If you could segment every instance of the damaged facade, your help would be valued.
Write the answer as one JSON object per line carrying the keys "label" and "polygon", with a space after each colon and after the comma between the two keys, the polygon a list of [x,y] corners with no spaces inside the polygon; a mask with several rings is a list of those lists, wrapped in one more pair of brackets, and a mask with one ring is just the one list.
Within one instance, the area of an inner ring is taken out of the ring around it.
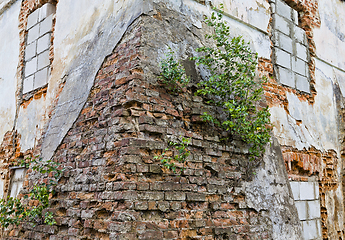
{"label": "damaged facade", "polygon": [[[45,162],[51,159],[61,163],[65,170],[51,199],[51,210],[55,213],[57,225],[52,226],[23,224],[2,229],[2,239],[257,239],[330,239],[345,239],[344,224],[344,191],[345,183],[343,166],[345,131],[345,3],[339,0],[101,0],[0,0],[0,197],[23,196],[39,177],[29,170],[15,167],[15,162],[28,156],[41,156]],[[213,111],[200,96],[195,96],[196,84],[208,73],[189,58],[198,55],[197,48],[208,44],[205,35],[213,30],[203,22],[205,16],[211,16],[213,6],[218,10],[224,5],[224,20],[230,25],[232,36],[242,36],[259,56],[258,74],[269,79],[264,85],[265,103],[269,106],[273,128],[271,144],[267,145],[263,163],[255,169],[255,175],[248,178],[246,148],[240,141],[225,145],[220,139],[222,134],[208,125],[199,118],[205,110]],[[192,79],[186,91],[178,95],[169,94],[159,80],[160,62],[171,47]],[[191,138],[190,154],[186,170],[180,175],[162,171],[160,163],[153,158],[173,140],[183,136]]]}

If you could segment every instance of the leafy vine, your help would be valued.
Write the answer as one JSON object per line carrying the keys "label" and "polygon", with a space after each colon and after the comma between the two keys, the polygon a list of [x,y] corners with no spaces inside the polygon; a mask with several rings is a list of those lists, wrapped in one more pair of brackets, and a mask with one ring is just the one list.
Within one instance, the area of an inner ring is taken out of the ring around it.
{"label": "leafy vine", "polygon": [[[23,199],[10,197],[0,200],[0,223],[2,227],[7,227],[12,224],[18,225],[25,221],[32,223],[34,226],[39,223],[43,222],[48,225],[52,225],[56,224],[53,213],[45,210],[50,207],[49,199],[54,193],[54,187],[57,185],[58,181],[62,174],[63,169],[60,169],[60,164],[51,160],[43,162],[41,158],[28,158],[19,162],[20,166],[31,169],[35,172],[44,175],[48,175],[48,181],[44,181],[39,184],[35,184],[31,189],[28,194],[24,195]],[[36,204],[31,204],[32,202],[36,202]]]}

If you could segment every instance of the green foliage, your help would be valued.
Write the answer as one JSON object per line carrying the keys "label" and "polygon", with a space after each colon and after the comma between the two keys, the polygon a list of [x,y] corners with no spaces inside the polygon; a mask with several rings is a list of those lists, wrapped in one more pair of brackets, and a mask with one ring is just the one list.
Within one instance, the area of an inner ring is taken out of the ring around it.
{"label": "green foliage", "polygon": [[[53,213],[45,210],[50,207],[49,200],[50,195],[54,193],[54,188],[62,174],[62,171],[59,167],[60,164],[50,160],[43,162],[42,159],[34,158],[27,158],[27,160],[21,160],[20,164],[22,167],[31,168],[35,172],[44,175],[48,175],[47,181],[33,186],[28,195],[25,195],[23,199],[9,197],[9,198],[0,200],[0,223],[2,227],[7,227],[12,224],[19,225],[22,221],[27,221],[35,225],[43,220],[46,225],[54,225],[56,223],[53,217]],[[29,205],[29,202],[35,202],[38,204]]]}
{"label": "green foliage", "polygon": [[[164,168],[171,170],[175,173],[176,173],[176,163],[182,163],[183,165],[186,163],[187,159],[190,154],[190,152],[187,148],[190,143],[190,139],[182,137],[182,141],[178,143],[174,142],[169,142],[169,147],[165,149],[161,155],[159,156],[155,156],[154,159],[156,159],[160,160]],[[173,157],[168,156],[167,152],[172,148],[178,151],[175,153]],[[183,166],[181,169],[181,174],[185,168]]]}
{"label": "green foliage", "polygon": [[179,62],[175,60],[174,56],[174,52],[169,47],[169,51],[166,55],[166,59],[163,59],[160,64],[161,70],[160,78],[167,88],[173,93],[178,93],[182,92],[182,89],[187,86],[189,82],[189,78],[186,76],[184,68],[183,68]]}
{"label": "green foliage", "polygon": [[20,200],[20,199],[9,197],[6,202],[3,198],[0,201],[0,220],[1,226],[5,227],[5,228],[12,224],[18,225],[21,222],[25,219],[25,208],[22,204]]}
{"label": "green foliage", "polygon": [[245,43],[241,37],[230,38],[230,27],[223,22],[221,13],[215,14],[213,13],[211,18],[206,19],[206,23],[210,26],[214,28],[214,34],[205,36],[208,39],[213,39],[216,45],[215,47],[202,47],[196,50],[204,54],[199,57],[194,57],[198,65],[202,64],[209,70],[211,77],[198,83],[201,88],[197,91],[197,94],[207,96],[210,100],[207,102],[216,106],[222,109],[222,117],[217,116],[205,112],[203,116],[203,120],[211,122],[220,127],[229,133],[231,138],[235,136],[239,137],[250,146],[249,151],[251,161],[256,159],[262,155],[264,151],[264,146],[270,139],[269,131],[270,115],[268,108],[260,109],[255,105],[260,101],[263,92],[262,83],[264,79],[255,80],[255,72],[258,62],[258,58],[257,53],[253,53],[249,47],[249,43]]}

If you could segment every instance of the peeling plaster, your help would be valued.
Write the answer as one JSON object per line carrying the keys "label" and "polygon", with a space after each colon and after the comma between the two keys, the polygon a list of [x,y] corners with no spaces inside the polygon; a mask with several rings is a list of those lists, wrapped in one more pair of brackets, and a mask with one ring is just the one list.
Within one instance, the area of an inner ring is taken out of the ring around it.
{"label": "peeling plaster", "polygon": [[[261,57],[266,59],[270,59],[271,53],[271,42],[267,32],[268,21],[263,30],[262,28],[262,32],[256,29],[251,26],[252,23],[244,24],[247,22],[240,22],[237,17],[230,12],[224,11],[225,12],[233,17],[225,16],[224,15],[223,19],[228,22],[229,26],[231,26],[231,37],[242,36],[246,42],[250,42],[250,46],[252,50],[258,53],[258,57]],[[167,2],[167,5],[172,9],[180,12],[185,15],[196,18],[200,21],[203,21],[204,16],[210,16],[210,8],[206,6],[197,3],[193,0],[179,0],[172,3],[168,1],[154,0],[154,2]],[[255,15],[258,19],[253,20],[253,23],[264,22],[263,18]],[[267,16],[269,17],[268,20],[270,19],[270,12]],[[218,1],[219,4],[224,1]],[[225,0],[223,4],[226,4]]]}
{"label": "peeling plaster", "polygon": [[65,85],[59,97],[58,102],[50,122],[42,144],[42,155],[43,159],[49,159],[53,156],[54,152],[78,116],[83,106],[87,99],[90,90],[93,85],[96,74],[106,56],[110,54],[125,32],[132,22],[139,16],[150,9],[149,1],[141,0],[134,0],[130,1],[120,0],[115,1],[109,0],[100,2],[91,0],[74,0],[73,2],[66,0],[60,0],[57,7],[54,46],[55,57],[53,64],[53,69],[47,96],[49,102],[53,102],[57,93],[58,85],[63,78],[66,82]]}
{"label": "peeling plaster", "polygon": [[[279,140],[281,145],[296,147],[299,150],[307,149],[313,146],[314,147],[319,150],[324,151],[332,149],[337,151],[338,147],[338,143],[337,112],[333,89],[334,80],[333,73],[333,68],[323,62],[316,60],[316,78],[315,87],[318,94],[316,95],[314,104],[312,105],[305,101],[301,100],[295,95],[291,93],[287,93],[286,95],[288,102],[289,116],[286,112],[283,107],[274,107],[270,109],[272,122],[275,127],[273,131]],[[302,122],[297,124],[296,120]]]}
{"label": "peeling plaster", "polygon": [[0,57],[0,105],[0,121],[1,125],[0,130],[0,139],[3,139],[5,133],[12,130],[14,122],[16,110],[16,76],[17,68],[19,60],[18,58],[19,54],[19,33],[18,26],[19,22],[18,18],[21,4],[20,1],[17,1],[0,16]]}
{"label": "peeling plaster", "polygon": [[248,207],[253,208],[257,211],[266,211],[268,216],[272,221],[272,239],[277,240],[288,240],[292,239],[297,240],[302,240],[300,222],[298,218],[297,210],[295,206],[291,189],[289,184],[283,157],[281,153],[280,146],[277,140],[273,137],[271,145],[267,144],[262,166],[256,170],[256,172],[254,180],[245,184],[246,203]]}
{"label": "peeling plaster", "polygon": [[270,7],[269,3],[265,0],[245,0],[247,1],[239,0],[226,1],[224,0],[211,0],[212,5],[220,9],[220,4],[223,4],[224,8],[224,12],[225,12],[237,18],[266,32],[268,27],[271,16]]}
{"label": "peeling plaster", "polygon": [[36,145],[38,140],[42,137],[43,128],[43,124],[47,119],[47,111],[46,113],[47,105],[46,97],[42,97],[38,99],[33,99],[27,107],[21,106],[19,112],[16,123],[16,131],[21,135],[20,142],[20,147],[22,152],[32,148]]}
{"label": "peeling plaster", "polygon": [[345,72],[343,71],[338,70],[340,69],[334,69],[335,78],[337,82],[339,85],[341,92],[342,96],[345,97]]}
{"label": "peeling plaster", "polygon": [[314,28],[314,39],[316,47],[316,52],[317,56],[325,61],[330,63],[344,70],[345,70],[345,14],[344,16],[345,8],[345,4],[338,0],[319,0],[318,2],[321,22],[321,28]]}

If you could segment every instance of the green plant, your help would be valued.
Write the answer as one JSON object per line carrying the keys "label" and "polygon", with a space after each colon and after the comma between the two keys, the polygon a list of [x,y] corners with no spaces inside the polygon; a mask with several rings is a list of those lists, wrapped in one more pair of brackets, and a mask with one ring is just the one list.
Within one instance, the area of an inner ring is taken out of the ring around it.
{"label": "green plant", "polygon": [[249,43],[245,43],[241,37],[230,38],[230,28],[222,19],[222,13],[217,14],[213,13],[211,17],[206,19],[205,23],[214,28],[214,34],[205,36],[208,39],[213,39],[215,43],[215,47],[202,47],[197,49],[197,51],[203,53],[201,56],[192,58],[196,61],[197,65],[202,64],[209,70],[211,77],[198,83],[201,88],[196,93],[208,97],[207,104],[212,104],[222,109],[222,113],[217,115],[205,112],[202,117],[204,121],[211,122],[228,132],[231,140],[235,135],[239,137],[250,146],[249,149],[250,159],[253,160],[261,156],[264,152],[264,145],[270,141],[270,114],[268,108],[258,109],[257,104],[263,92],[262,84],[265,79],[261,78],[257,79],[255,73],[258,62],[258,58],[257,53],[253,53],[249,47]]}
{"label": "green plant", "polygon": [[[190,152],[187,148],[190,143],[191,140],[187,138],[182,137],[182,141],[177,143],[175,142],[169,142],[169,147],[165,149],[161,155],[157,156],[154,157],[154,159],[160,160],[164,168],[171,170],[175,173],[176,173],[176,163],[182,163],[183,165],[184,166],[190,153]],[[175,153],[173,157],[169,156],[167,152],[172,148],[170,147],[174,147],[177,152],[178,153]],[[183,166],[181,169],[181,174],[185,168]]]}
{"label": "green plant", "polygon": [[174,52],[169,47],[169,51],[166,55],[166,59],[163,59],[160,64],[161,70],[160,78],[167,88],[173,93],[178,93],[182,92],[182,89],[187,86],[189,82],[189,78],[186,76],[184,68],[183,68],[179,62],[175,60],[174,56]]}
{"label": "green plant", "polygon": [[[31,168],[35,172],[43,175],[47,175],[48,179],[42,183],[34,185],[31,189],[28,194],[24,195],[23,199],[9,197],[9,198],[0,200],[0,223],[2,227],[7,227],[12,224],[18,225],[22,222],[27,221],[35,225],[43,220],[44,224],[51,225],[57,224],[56,223],[51,212],[45,210],[50,207],[49,199],[54,193],[54,188],[57,184],[63,170],[60,169],[60,164],[50,160],[42,162],[42,159],[34,158],[27,158],[26,160],[22,159],[19,163],[22,167]],[[36,204],[29,204],[34,202]]]}

